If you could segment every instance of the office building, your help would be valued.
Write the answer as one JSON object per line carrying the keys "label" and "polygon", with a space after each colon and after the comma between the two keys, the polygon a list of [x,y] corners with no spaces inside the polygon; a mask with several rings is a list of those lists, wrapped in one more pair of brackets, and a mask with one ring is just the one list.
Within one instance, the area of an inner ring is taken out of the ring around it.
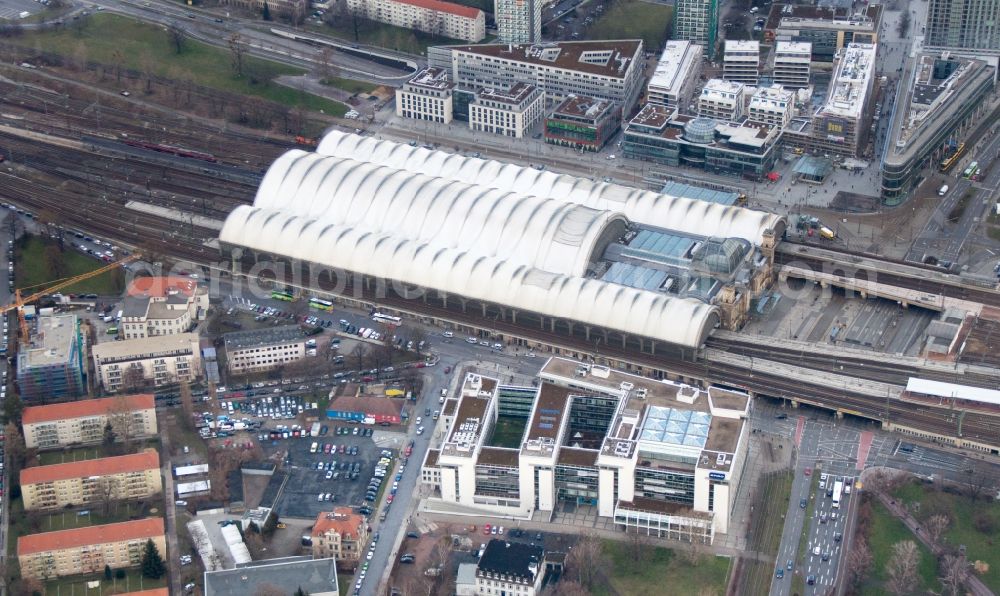
{"label": "office building", "polygon": [[698,98],[698,116],[724,121],[737,121],[745,116],[747,100],[746,95],[746,87],[743,83],[718,79],[711,79],[706,82]]}
{"label": "office building", "polygon": [[432,48],[428,49],[428,61],[433,66],[446,67],[451,71],[452,81],[461,87],[473,89],[490,88],[508,88],[518,83],[533,84],[544,92],[546,101],[560,102],[572,95],[585,96],[617,102],[627,111],[635,104],[642,89],[644,60],[643,44],[641,40],[558,42],[534,45],[491,44]]}
{"label": "office building", "polygon": [[874,101],[873,89],[875,77],[876,46],[871,44],[851,44],[839,52],[834,64],[829,90],[826,100],[812,118],[813,148],[823,152],[850,157],[861,157],[869,138],[869,124]]}
{"label": "office building", "polygon": [[499,41],[503,43],[520,44],[530,44],[542,42],[541,32],[542,22],[541,10],[544,3],[542,0],[494,0],[494,15],[499,35]]}
{"label": "office building", "polygon": [[306,336],[296,324],[276,327],[227,333],[223,336],[229,373],[240,374],[270,370],[303,359],[306,354]]}
{"label": "office building", "polygon": [[458,504],[467,515],[520,516],[555,510],[564,502],[596,506],[598,516],[612,518],[618,528],[657,536],[711,543],[717,533],[727,533],[747,457],[749,395],[715,387],[705,390],[669,381],[656,381],[610,369],[555,357],[542,366],[519,448],[501,448],[490,444],[499,415],[512,416],[511,404],[498,380],[470,373],[463,381],[457,412],[435,457],[441,480],[436,494],[424,503],[429,511],[446,502],[449,512]]}
{"label": "office building", "polygon": [[949,49],[959,51],[971,52],[973,59],[976,53],[996,55],[1000,54],[1000,0],[930,0],[927,9],[927,22],[923,47],[930,49]]}
{"label": "office building", "polygon": [[189,382],[201,377],[199,341],[197,333],[181,333],[167,336],[153,336],[144,338],[100,343],[91,348],[96,374],[101,385],[107,392],[134,391],[147,386],[161,386],[181,382]]}
{"label": "office building", "polygon": [[752,122],[770,125],[782,129],[789,123],[795,113],[794,98],[794,93],[777,84],[766,87],[758,87],[750,99],[748,110],[748,119]]}
{"label": "office building", "polygon": [[935,52],[918,55],[911,85],[899,85],[903,96],[898,98],[895,118],[890,124],[887,141],[881,164],[881,197],[887,205],[896,205],[904,201],[923,177],[923,169],[929,163],[941,171],[956,173],[957,163],[964,155],[964,143],[967,134],[987,116],[990,104],[988,98],[995,88],[996,69],[985,61],[960,57],[951,53]]}
{"label": "office building", "polygon": [[760,45],[758,41],[736,40],[726,40],[724,44],[724,73],[723,78],[728,81],[737,82],[752,86],[757,86],[760,70]]}
{"label": "office building", "polygon": [[544,132],[545,142],[587,151],[600,151],[605,145],[618,131],[621,125],[621,108],[614,102],[587,97],[577,96],[568,98],[558,105],[545,121]]}
{"label": "office building", "polygon": [[700,46],[684,40],[672,40],[667,42],[647,87],[646,102],[665,106],[681,108],[687,106],[692,92],[699,78],[703,50]]}
{"label": "office building", "polygon": [[321,512],[317,517],[311,531],[312,543],[312,555],[314,559],[334,558],[345,569],[353,568],[358,565],[368,540],[368,524],[365,517],[357,513],[350,507],[338,507],[330,512]]}
{"label": "office building", "polygon": [[447,71],[437,68],[430,67],[421,70],[396,91],[396,115],[402,117],[441,123],[451,123],[453,116],[453,95],[454,85],[449,80]]}
{"label": "office building", "polygon": [[476,98],[469,106],[469,126],[471,130],[518,138],[524,137],[526,132],[538,122],[543,115],[544,97],[542,90],[534,85],[525,83],[516,83],[508,89],[487,88],[477,93]]}
{"label": "office building", "polygon": [[702,168],[709,172],[760,181],[775,168],[781,131],[778,127],[746,121],[737,123],[679,114],[669,109],[648,104],[626,125],[622,149],[625,157],[674,166],[681,165]]}
{"label": "office building", "polygon": [[543,563],[544,551],[541,546],[519,542],[511,542],[501,539],[493,539],[488,542],[476,565],[476,579],[475,583],[476,595],[502,595],[535,596],[541,588],[545,572]]}
{"label": "office building", "polygon": [[832,62],[838,51],[853,43],[874,44],[878,42],[878,35],[882,20],[883,5],[874,3],[864,5],[856,11],[852,8],[842,7],[817,6],[810,4],[797,5],[777,3],[772,5],[765,24],[764,39],[767,43],[778,41],[803,42],[811,44],[812,60],[816,62]]}
{"label": "office building", "polygon": [[110,500],[143,500],[162,491],[159,455],[155,450],[149,449],[135,454],[25,468],[20,471],[20,481],[24,510],[68,508],[101,504]]}
{"label": "office building", "polygon": [[478,42],[486,36],[485,25],[485,14],[477,8],[440,0],[345,0],[350,11],[370,20],[419,31],[433,35],[471,42]]}
{"label": "office building", "polygon": [[268,559],[247,564],[234,569],[204,572],[204,596],[249,596],[268,591],[277,591],[283,594],[294,594],[299,588],[311,596],[339,596],[336,560],[331,558],[321,559],[313,559],[309,557],[287,557],[276,559]]}
{"label": "office building", "polygon": [[139,566],[146,543],[152,539],[162,557],[167,557],[163,518],[158,517],[34,534],[18,537],[17,554],[22,576],[42,580],[71,575],[102,573],[106,565],[115,570]]}
{"label": "office building", "polygon": [[672,39],[689,41],[699,45],[710,60],[715,54],[719,25],[719,15],[720,3],[716,0],[677,0],[676,5]]}
{"label": "office building", "polygon": [[810,79],[810,68],[812,51],[811,44],[807,42],[777,41],[775,45],[773,73],[772,77],[773,83],[778,84],[787,89],[797,89],[809,87]]}
{"label": "office building", "polygon": [[183,333],[189,331],[197,321],[203,319],[208,307],[208,293],[206,288],[198,286],[196,281],[186,277],[143,277],[133,280],[126,292],[120,325],[120,336],[126,339],[134,339]]}
{"label": "office building", "polygon": [[79,321],[75,315],[48,315],[38,317],[31,332],[29,345],[17,354],[17,383],[20,396],[26,402],[34,402],[51,399],[79,397],[86,392],[84,377],[84,362],[85,342],[79,328]]}
{"label": "office building", "polygon": [[104,398],[91,399],[24,408],[22,415],[23,434],[27,448],[43,450],[66,447],[76,444],[90,444],[99,443],[103,440],[105,427],[110,421],[120,441],[127,436],[134,439],[157,435],[157,425],[154,398],[152,393]]}

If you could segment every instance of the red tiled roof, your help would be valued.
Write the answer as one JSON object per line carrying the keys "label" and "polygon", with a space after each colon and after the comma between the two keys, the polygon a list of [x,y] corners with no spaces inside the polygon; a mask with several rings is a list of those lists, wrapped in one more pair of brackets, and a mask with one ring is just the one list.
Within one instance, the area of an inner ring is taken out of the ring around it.
{"label": "red tiled roof", "polygon": [[312,529],[312,536],[319,536],[329,531],[334,531],[342,536],[349,536],[353,538],[357,538],[359,534],[359,527],[365,523],[365,519],[362,515],[354,513],[350,507],[337,507],[331,512],[320,512]]}
{"label": "red tiled roof", "polygon": [[477,18],[481,11],[478,9],[457,4],[438,0],[397,0],[401,2],[423,8],[452,14],[468,18]]}
{"label": "red tiled roof", "polygon": [[[25,408],[22,415],[22,424],[28,424],[98,415],[105,414],[110,411],[121,397],[90,399]],[[134,410],[152,409],[156,407],[153,394],[137,394],[124,397],[127,407]]]}
{"label": "red tiled roof", "polygon": [[140,453],[128,455],[33,467],[22,469],[20,473],[20,483],[23,485],[85,477],[109,475],[131,472],[135,472],[159,468],[159,455],[154,449],[147,449]]}
{"label": "red tiled roof", "polygon": [[197,287],[197,282],[186,277],[172,276],[165,276],[163,277],[137,277],[132,281],[127,290],[127,295],[135,297],[163,297],[167,295],[168,291],[175,290],[183,293],[188,296],[192,296]]}
{"label": "red tiled roof", "polygon": [[32,554],[61,550],[89,545],[103,544],[140,539],[153,538],[164,535],[164,519],[158,517],[131,521],[34,534],[23,536],[18,539],[17,555],[20,557]]}

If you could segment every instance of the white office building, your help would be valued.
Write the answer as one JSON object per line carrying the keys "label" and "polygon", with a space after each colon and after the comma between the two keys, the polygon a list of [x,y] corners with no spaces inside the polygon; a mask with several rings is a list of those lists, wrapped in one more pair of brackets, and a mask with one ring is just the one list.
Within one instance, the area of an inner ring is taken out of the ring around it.
{"label": "white office building", "polygon": [[544,0],[494,0],[494,15],[499,34],[499,41],[504,43],[521,44],[530,44],[542,41],[541,34],[542,19],[541,12]]}
{"label": "white office building", "polygon": [[197,333],[181,333],[170,335],[149,337],[119,341],[109,341],[95,345],[92,350],[95,370],[102,386],[108,393],[123,390],[133,391],[148,385],[158,386],[180,382],[190,382],[201,376],[199,341]]}
{"label": "white office building", "polygon": [[702,47],[687,41],[676,41],[668,41],[647,87],[647,102],[672,107],[685,107],[693,88],[697,84],[702,58]]}
{"label": "white office building", "polygon": [[[527,518],[538,512],[554,511],[562,501],[596,506],[599,517],[613,518],[618,527],[669,538],[711,543],[716,533],[727,533],[747,455],[749,395],[715,387],[705,390],[678,383],[654,380],[607,368],[554,357],[540,370],[538,387],[505,387],[496,379],[470,373],[462,382],[457,408],[439,448],[428,451],[423,478],[439,477],[436,494],[428,499],[425,507],[475,515]],[[526,421],[519,448],[491,446],[493,430],[500,415]],[[439,476],[427,474],[428,468],[437,468]]]}
{"label": "white office building", "polygon": [[306,354],[306,337],[296,324],[276,327],[227,333],[223,336],[229,371],[236,374],[270,370],[303,359]]}
{"label": "white office building", "polygon": [[757,85],[760,73],[760,45],[758,41],[738,40],[726,40],[724,47],[724,73],[723,78],[728,81],[738,82],[753,86]]}
{"label": "white office building", "polygon": [[539,121],[543,114],[544,102],[544,95],[538,87],[524,83],[517,83],[508,90],[486,89],[476,94],[475,100],[469,104],[469,125],[472,130],[518,138],[524,137],[526,132]]}
{"label": "white office building", "polygon": [[783,129],[790,121],[794,115],[794,92],[785,89],[780,85],[774,85],[767,87],[761,87],[756,90],[750,99],[748,113],[748,119],[753,122],[768,124]]}
{"label": "white office building", "polygon": [[746,99],[746,87],[743,83],[711,78],[705,85],[698,99],[698,115],[724,121],[737,121],[745,115]]}
{"label": "white office building", "polygon": [[447,71],[437,68],[429,67],[420,71],[400,88],[396,90],[396,116],[442,123],[450,123],[453,118],[453,95],[454,85],[449,81]]}
{"label": "white office building", "polygon": [[797,89],[809,87],[810,67],[812,52],[812,43],[805,42],[777,41],[775,46],[773,74],[772,78],[774,83],[779,84],[788,89]]}
{"label": "white office building", "polygon": [[440,0],[346,0],[348,6],[355,14],[374,21],[385,23],[408,29],[414,29],[435,35],[471,42],[478,42],[485,37],[485,14],[479,9]]}

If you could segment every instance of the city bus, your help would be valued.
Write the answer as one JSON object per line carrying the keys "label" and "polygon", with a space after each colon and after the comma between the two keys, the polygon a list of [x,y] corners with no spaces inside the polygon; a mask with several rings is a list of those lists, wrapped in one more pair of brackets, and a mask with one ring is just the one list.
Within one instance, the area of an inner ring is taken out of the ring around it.
{"label": "city bus", "polygon": [[965,169],[962,176],[967,179],[971,178],[978,173],[979,166],[978,162],[974,161]]}
{"label": "city bus", "polygon": [[833,508],[839,508],[843,492],[844,484],[842,480],[837,480],[834,485],[833,489],[832,500],[832,504]]}
{"label": "city bus", "polygon": [[940,164],[940,171],[946,173],[953,167],[964,153],[965,147],[965,143],[960,143],[950,157],[943,160]]}
{"label": "city bus", "polygon": [[401,318],[380,313],[375,313],[372,317],[373,320],[377,322],[389,325],[393,325],[397,326],[401,324]]}
{"label": "city bus", "polygon": [[294,296],[290,292],[284,291],[273,291],[270,298],[283,301],[290,302],[294,300]]}
{"label": "city bus", "polygon": [[333,303],[332,302],[316,298],[311,298],[309,301],[309,306],[316,309],[326,311],[332,311],[333,307]]}

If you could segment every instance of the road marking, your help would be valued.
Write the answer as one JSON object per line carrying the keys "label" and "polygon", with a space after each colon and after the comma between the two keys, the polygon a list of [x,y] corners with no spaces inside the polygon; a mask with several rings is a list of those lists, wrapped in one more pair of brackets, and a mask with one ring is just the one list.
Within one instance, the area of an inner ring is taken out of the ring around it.
{"label": "road marking", "polygon": [[796,447],[800,447],[804,428],[804,424],[805,420],[803,416],[799,416],[797,420],[795,434],[795,443]]}
{"label": "road marking", "polygon": [[859,441],[858,455],[856,465],[857,470],[863,470],[874,437],[874,433],[870,431],[862,431]]}

